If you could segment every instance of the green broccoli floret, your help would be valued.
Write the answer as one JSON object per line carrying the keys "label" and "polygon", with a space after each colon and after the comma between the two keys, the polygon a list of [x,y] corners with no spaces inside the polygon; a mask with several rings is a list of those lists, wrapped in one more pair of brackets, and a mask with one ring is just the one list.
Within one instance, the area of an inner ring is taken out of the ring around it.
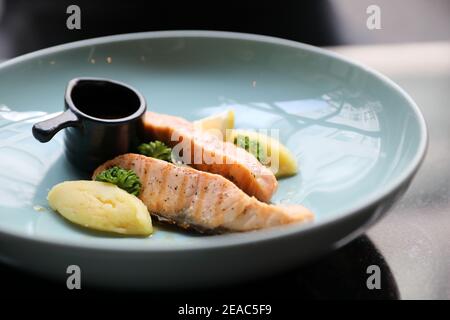
{"label": "green broccoli floret", "polygon": [[257,159],[259,161],[264,164],[265,158],[265,153],[259,142],[254,140],[250,139],[250,137],[246,135],[237,135],[234,139],[234,143],[235,145],[244,149],[254,155]]}
{"label": "green broccoli floret", "polygon": [[173,150],[162,142],[157,140],[152,142],[146,143],[142,143],[142,144],[138,146],[138,152],[146,156],[151,157],[170,162],[172,162],[171,153],[172,151]]}
{"label": "green broccoli floret", "polygon": [[124,190],[133,195],[138,196],[141,190],[141,183],[139,178],[133,170],[128,170],[115,166],[111,168],[103,171],[95,177],[96,181],[108,182],[116,185],[120,188]]}

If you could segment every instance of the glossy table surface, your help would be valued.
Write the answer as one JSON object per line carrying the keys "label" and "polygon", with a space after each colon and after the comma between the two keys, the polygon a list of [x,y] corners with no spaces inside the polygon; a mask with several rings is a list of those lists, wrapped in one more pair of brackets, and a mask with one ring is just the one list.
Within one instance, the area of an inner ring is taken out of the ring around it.
{"label": "glossy table surface", "polygon": [[406,299],[450,299],[450,121],[450,43],[437,43],[408,44],[364,47],[345,47],[333,48],[334,51],[361,62],[380,71],[392,79],[408,92],[422,110],[429,129],[429,144],[427,156],[419,172],[407,193],[390,213],[367,233],[368,235],[384,257],[389,265],[398,286],[401,298]]}
{"label": "glossy table surface", "polygon": [[[407,91],[420,107],[428,124],[430,137],[428,153],[422,167],[407,193],[390,213],[369,231],[367,236],[361,237],[344,247],[306,266],[293,267],[291,271],[255,282],[242,284],[238,287],[220,288],[194,292],[201,299],[209,297],[212,291],[219,297],[238,293],[237,298],[252,295],[259,297],[287,297],[294,290],[296,298],[334,298],[441,299],[450,299],[450,131],[450,110],[447,105],[450,100],[450,43],[423,43],[413,44],[356,47],[352,46],[328,48],[334,51],[363,63],[387,75]],[[0,264],[0,283],[13,296],[57,295],[68,292],[64,283],[50,282]],[[381,290],[368,290],[366,286],[366,267],[373,264],[379,265],[381,272]],[[107,293],[97,288],[84,288],[81,294],[95,296]]]}

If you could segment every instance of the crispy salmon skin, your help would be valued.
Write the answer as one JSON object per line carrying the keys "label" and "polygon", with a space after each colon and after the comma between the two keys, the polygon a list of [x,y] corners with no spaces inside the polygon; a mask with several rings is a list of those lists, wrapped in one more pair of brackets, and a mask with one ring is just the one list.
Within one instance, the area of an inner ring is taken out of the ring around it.
{"label": "crispy salmon skin", "polygon": [[199,170],[219,174],[225,177],[234,183],[247,194],[265,202],[269,202],[272,196],[276,191],[278,183],[272,171],[260,163],[252,154],[241,148],[237,147],[233,143],[223,141],[213,134],[196,129],[192,123],[182,118],[169,115],[147,112],[145,116],[144,126],[145,134],[149,140],[160,140],[174,148],[174,152],[182,151],[184,160],[191,166]]}
{"label": "crispy salmon skin", "polygon": [[147,207],[150,213],[162,220],[173,223],[185,228],[190,228],[209,233],[217,233],[231,231],[247,231],[294,223],[303,223],[313,219],[313,213],[301,205],[284,206],[267,204],[247,195],[234,184],[220,175],[200,171],[190,167],[179,166],[157,159],[137,154],[128,153],[108,161],[97,168],[93,174],[93,180],[102,171],[115,166],[135,171],[142,183],[142,189],[139,197]]}

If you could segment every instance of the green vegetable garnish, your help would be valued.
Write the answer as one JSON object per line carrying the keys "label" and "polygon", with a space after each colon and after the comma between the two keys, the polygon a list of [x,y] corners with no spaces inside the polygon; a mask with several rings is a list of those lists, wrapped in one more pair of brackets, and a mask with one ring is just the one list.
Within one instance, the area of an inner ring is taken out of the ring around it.
{"label": "green vegetable garnish", "polygon": [[133,170],[127,170],[122,168],[115,166],[111,168],[103,171],[95,177],[96,181],[108,182],[116,185],[120,188],[124,190],[133,195],[138,196],[141,190],[141,183],[139,178]]}
{"label": "green vegetable garnish", "polygon": [[237,135],[234,139],[234,144],[239,147],[243,148],[247,151],[254,155],[257,159],[259,161],[264,164],[265,158],[265,154],[263,149],[258,141],[250,139],[250,137],[245,135]]}
{"label": "green vegetable garnish", "polygon": [[138,146],[138,152],[149,157],[151,157],[166,161],[171,162],[171,155],[172,149],[163,143],[163,142],[157,140],[152,142],[146,143],[142,143],[142,144]]}

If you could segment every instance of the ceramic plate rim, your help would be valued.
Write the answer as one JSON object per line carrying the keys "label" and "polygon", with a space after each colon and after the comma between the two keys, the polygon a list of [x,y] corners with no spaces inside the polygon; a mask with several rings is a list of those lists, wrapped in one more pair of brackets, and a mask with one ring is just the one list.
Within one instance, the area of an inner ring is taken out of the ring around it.
{"label": "ceramic plate rim", "polygon": [[5,235],[50,245],[96,250],[126,251],[133,252],[139,251],[148,252],[206,249],[226,247],[273,240],[291,236],[309,231],[313,231],[335,223],[343,219],[348,218],[381,201],[407,182],[418,170],[425,156],[428,145],[428,133],[425,120],[418,106],[408,94],[396,83],[376,70],[325,49],[302,43],[275,37],[244,33],[220,31],[182,30],[173,30],[169,31],[156,31],[121,34],[95,38],[68,43],[47,48],[22,55],[4,62],[0,64],[0,70],[16,64],[40,57],[82,47],[116,42],[164,38],[212,38],[253,41],[300,49],[331,58],[356,67],[373,76],[378,80],[383,82],[392,88],[405,99],[414,114],[420,128],[420,139],[418,148],[414,156],[398,176],[390,180],[385,188],[381,191],[372,191],[364,199],[357,202],[349,209],[341,209],[330,217],[324,218],[319,222],[303,225],[294,225],[272,228],[264,230],[242,233],[235,233],[208,237],[208,241],[199,243],[179,244],[174,243],[169,246],[162,246],[157,247],[145,245],[141,245],[134,247],[118,247],[116,242],[98,243],[76,243],[69,240],[58,242],[53,238],[42,236],[36,237],[7,229],[0,224],[0,232]]}

